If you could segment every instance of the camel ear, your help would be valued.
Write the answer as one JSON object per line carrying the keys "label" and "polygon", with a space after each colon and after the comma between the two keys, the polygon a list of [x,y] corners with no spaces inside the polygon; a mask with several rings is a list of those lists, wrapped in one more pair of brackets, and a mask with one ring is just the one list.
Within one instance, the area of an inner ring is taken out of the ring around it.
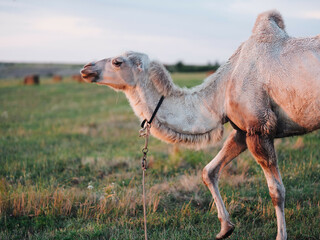
{"label": "camel ear", "polygon": [[144,72],[148,69],[149,63],[149,59],[147,55],[145,54],[132,52],[128,52],[127,55],[128,59],[131,63],[135,71],[139,73]]}
{"label": "camel ear", "polygon": [[137,54],[130,56],[130,59],[131,61],[138,71],[138,72],[142,72],[145,71],[145,70],[147,66],[147,62],[148,62],[146,58],[148,57],[143,54],[139,54],[135,53]]}
{"label": "camel ear", "polygon": [[137,65],[137,68],[139,72],[142,72],[143,70],[143,64],[141,60]]}

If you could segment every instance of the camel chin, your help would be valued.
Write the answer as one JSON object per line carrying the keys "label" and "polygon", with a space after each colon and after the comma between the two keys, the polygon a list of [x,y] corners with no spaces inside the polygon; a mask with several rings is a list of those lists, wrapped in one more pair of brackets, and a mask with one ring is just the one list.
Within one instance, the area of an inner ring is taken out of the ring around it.
{"label": "camel chin", "polygon": [[90,83],[97,83],[97,81],[95,77],[84,75],[82,75],[82,78],[85,82]]}

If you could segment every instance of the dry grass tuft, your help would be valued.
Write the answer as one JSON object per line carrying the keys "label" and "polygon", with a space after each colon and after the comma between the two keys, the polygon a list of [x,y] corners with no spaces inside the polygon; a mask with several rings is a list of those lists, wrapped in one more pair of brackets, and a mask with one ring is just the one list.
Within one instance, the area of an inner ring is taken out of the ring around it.
{"label": "dry grass tuft", "polygon": [[5,190],[2,187],[0,194],[0,215],[6,214],[10,216],[29,216],[31,217],[43,215],[64,216],[73,216],[86,219],[99,218],[106,215],[116,208],[119,211],[135,213],[137,204],[141,204],[138,200],[138,192],[136,188],[130,188],[124,192],[116,192],[115,186],[111,185],[104,188],[104,192],[95,192],[89,189],[82,190],[78,188],[72,188],[66,189],[59,187],[53,189],[41,190],[41,191],[34,187],[22,188],[17,192]]}
{"label": "dry grass tuft", "polygon": [[175,187],[177,191],[190,192],[197,192],[200,190],[200,186],[202,183],[202,175],[201,171],[199,171],[194,175],[188,174],[180,176],[177,184]]}
{"label": "dry grass tuft", "polygon": [[300,149],[304,148],[305,144],[304,145],[303,137],[299,136],[296,141],[292,148],[295,149]]}
{"label": "dry grass tuft", "polygon": [[238,157],[238,159],[233,161],[233,162],[226,166],[222,173],[222,178],[221,176],[222,181],[227,183],[229,185],[235,187],[237,187],[246,182],[248,182],[252,180],[248,177],[248,173],[250,169],[250,167],[249,162],[244,159],[240,157]]}
{"label": "dry grass tuft", "polygon": [[161,200],[164,196],[170,195],[174,198],[179,201],[192,201],[196,202],[199,206],[204,200],[200,196],[201,187],[203,186],[202,179],[202,175],[201,171],[198,171],[193,174],[187,174],[180,176],[176,179],[175,179],[170,182],[163,182],[155,185],[151,187],[148,194],[148,198],[150,202],[149,204],[153,206],[155,211]]}

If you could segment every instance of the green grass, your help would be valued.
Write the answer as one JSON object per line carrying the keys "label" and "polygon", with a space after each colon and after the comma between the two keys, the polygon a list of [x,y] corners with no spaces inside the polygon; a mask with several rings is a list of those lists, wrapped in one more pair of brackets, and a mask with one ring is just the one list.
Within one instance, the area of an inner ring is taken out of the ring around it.
{"label": "green grass", "polygon": [[[140,158],[144,140],[138,137],[139,123],[123,94],[114,92],[108,88],[89,84],[80,84],[69,80],[56,84],[51,83],[50,79],[44,79],[39,86],[23,86],[19,80],[0,80],[0,239],[143,239],[143,221],[141,191],[141,177]],[[147,172],[148,235],[150,239],[213,239],[220,229],[217,213],[210,193],[201,181],[201,170],[219,151],[221,144],[201,151],[193,151],[165,144],[152,137],[149,149],[149,161],[150,167]],[[286,219],[289,239],[320,239],[320,148],[320,131],[305,136],[276,140],[280,168],[286,189]],[[266,183],[261,169],[247,151],[232,162],[223,172],[220,183],[220,191],[237,229],[229,239],[276,239],[276,219]],[[174,74],[173,78],[178,85],[190,87],[200,83],[206,74]],[[231,128],[226,125],[226,136]]]}

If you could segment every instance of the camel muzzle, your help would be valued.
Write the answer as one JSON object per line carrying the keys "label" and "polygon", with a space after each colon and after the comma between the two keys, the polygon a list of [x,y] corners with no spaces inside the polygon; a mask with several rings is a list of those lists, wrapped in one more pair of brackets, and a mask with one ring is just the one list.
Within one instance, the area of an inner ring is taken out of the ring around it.
{"label": "camel muzzle", "polygon": [[88,63],[90,64],[86,64],[80,72],[82,76],[82,77],[85,81],[90,83],[91,82],[97,82],[99,78],[101,71],[97,69],[96,70],[95,63]]}

